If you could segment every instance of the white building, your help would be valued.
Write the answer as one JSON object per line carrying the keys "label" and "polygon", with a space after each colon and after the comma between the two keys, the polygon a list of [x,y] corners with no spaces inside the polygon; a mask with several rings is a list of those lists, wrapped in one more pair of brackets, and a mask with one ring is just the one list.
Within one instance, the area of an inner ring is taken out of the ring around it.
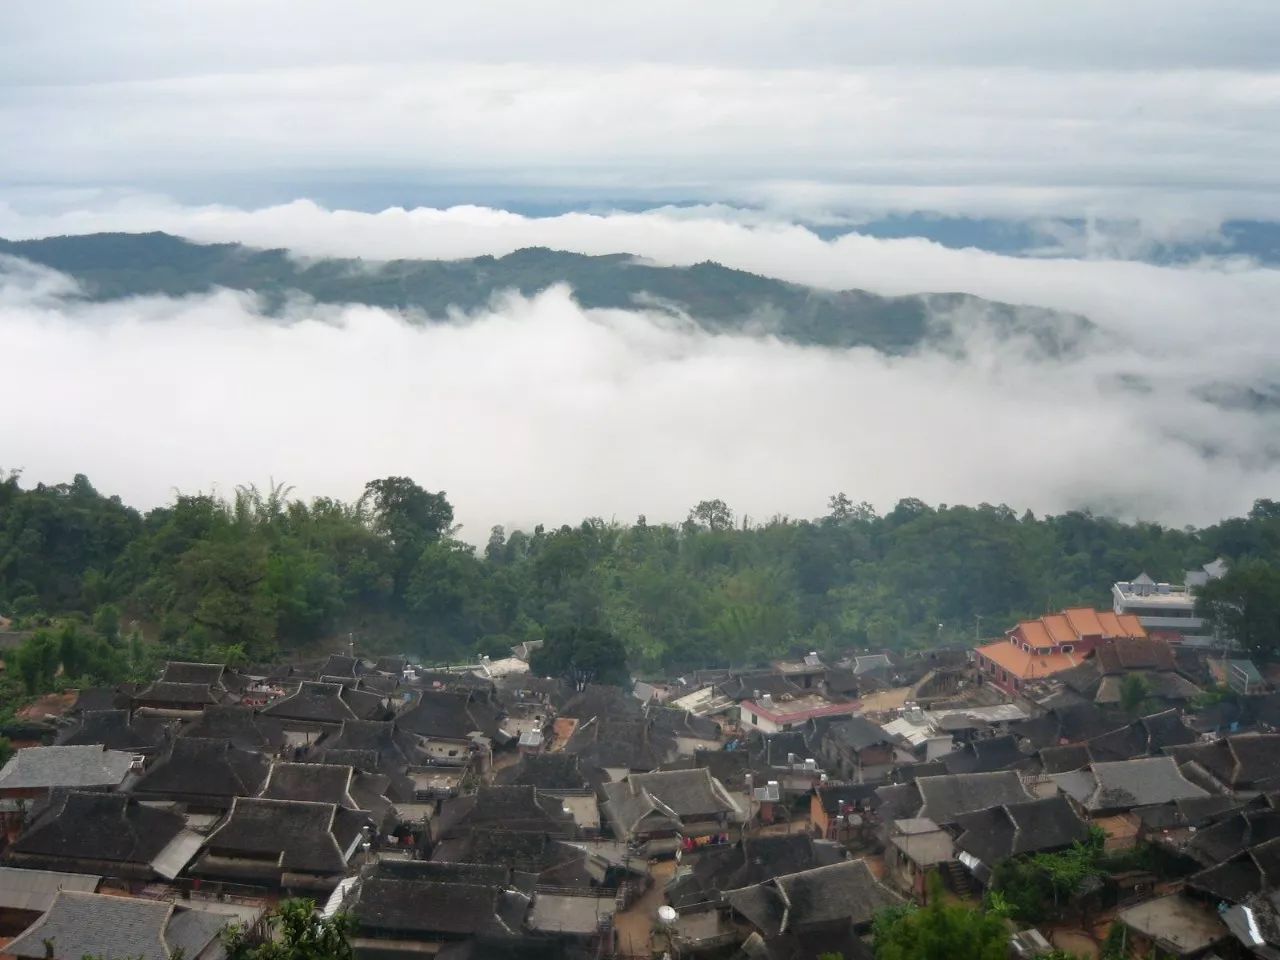
{"label": "white building", "polygon": [[1203,620],[1195,615],[1195,589],[1223,575],[1226,570],[1226,563],[1219,558],[1197,570],[1185,572],[1184,584],[1178,585],[1155,581],[1144,572],[1133,580],[1113,584],[1113,606],[1115,613],[1136,615],[1147,632],[1178,633],[1183,644],[1198,646],[1207,646],[1219,642],[1207,632]]}

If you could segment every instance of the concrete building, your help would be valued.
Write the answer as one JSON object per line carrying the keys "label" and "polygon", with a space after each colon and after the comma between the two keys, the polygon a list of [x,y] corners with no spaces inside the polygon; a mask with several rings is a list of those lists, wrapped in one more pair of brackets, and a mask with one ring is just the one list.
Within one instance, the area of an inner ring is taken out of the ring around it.
{"label": "concrete building", "polygon": [[1202,619],[1195,615],[1195,589],[1226,573],[1226,563],[1221,558],[1196,570],[1186,572],[1183,585],[1157,582],[1144,572],[1132,580],[1112,584],[1113,608],[1117,615],[1135,615],[1149,633],[1166,635],[1171,642],[1194,646],[1208,646],[1219,641],[1209,634]]}

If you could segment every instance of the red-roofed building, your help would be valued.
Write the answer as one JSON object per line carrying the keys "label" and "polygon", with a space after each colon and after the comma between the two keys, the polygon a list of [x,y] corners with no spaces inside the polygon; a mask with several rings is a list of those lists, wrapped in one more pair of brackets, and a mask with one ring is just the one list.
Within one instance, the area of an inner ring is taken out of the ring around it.
{"label": "red-roofed building", "polygon": [[1011,694],[1019,692],[1025,684],[1077,666],[1101,644],[1119,639],[1147,640],[1146,631],[1136,616],[1083,608],[1071,608],[1059,613],[1046,615],[1038,619],[1022,622],[1007,632],[1006,638],[975,648],[975,659],[979,671],[989,682]]}

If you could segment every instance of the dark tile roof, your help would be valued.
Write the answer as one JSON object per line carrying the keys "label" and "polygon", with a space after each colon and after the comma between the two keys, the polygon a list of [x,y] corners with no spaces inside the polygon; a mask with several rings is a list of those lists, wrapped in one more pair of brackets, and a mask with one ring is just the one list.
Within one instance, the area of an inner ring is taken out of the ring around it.
{"label": "dark tile roof", "polygon": [[580,727],[594,717],[627,718],[635,719],[643,716],[643,706],[629,691],[609,685],[589,684],[579,691],[565,690],[556,704],[560,716],[578,719]]}
{"label": "dark tile roof", "polygon": [[960,816],[957,821],[962,832],[956,840],[957,847],[973,855],[989,867],[1013,856],[1061,849],[1088,838],[1088,828],[1064,796],[1048,798],[974,811]]}
{"label": "dark tile roof", "polygon": [[270,761],[260,754],[235,747],[227,740],[181,737],[173,741],[169,749],[134,785],[133,792],[140,797],[198,798],[203,800],[228,802],[232,797],[252,795],[260,789],[268,773]]}
{"label": "dark tile roof", "polygon": [[474,693],[438,692],[423,692],[411,707],[396,717],[396,723],[401,728],[423,737],[464,740],[476,733],[492,739],[498,735],[501,713],[492,702]]}
{"label": "dark tile roof", "polygon": [[240,797],[235,799],[225,819],[208,837],[193,872],[213,872],[206,864],[208,855],[231,857],[244,856],[255,858],[278,856],[281,871],[330,875],[345,874],[347,867],[345,852],[359,836],[359,826],[340,817],[340,809],[333,804]]}
{"label": "dark tile roof", "polygon": [[1072,743],[1110,732],[1125,722],[1123,715],[1115,711],[1105,710],[1092,703],[1080,703],[1054,708],[1049,715],[1057,722],[1059,742]]}
{"label": "dark tile roof", "polygon": [[1149,739],[1146,731],[1136,722],[1086,741],[1091,760],[1099,762],[1111,762],[1146,756]]}
{"label": "dark tile roof", "polygon": [[635,771],[647,771],[655,769],[676,755],[675,738],[668,732],[642,717],[630,719],[599,716],[585,722],[580,722],[564,748],[565,752],[579,755],[584,766],[603,768],[620,768]]}
{"label": "dark tile roof", "polygon": [[223,686],[223,679],[226,669],[224,664],[168,661],[160,678],[164,682],[170,682],[184,684],[202,684],[210,686]]}
{"label": "dark tile roof", "polygon": [[1247,899],[1250,895],[1264,893],[1280,884],[1280,839],[1271,839],[1252,846],[1223,863],[1212,866],[1188,878],[1189,885],[1218,899],[1238,903]]}
{"label": "dark tile roof", "polygon": [[1185,849],[1188,855],[1206,866],[1220,863],[1257,844],[1280,838],[1280,812],[1268,809],[1229,811],[1214,822],[1200,828],[1188,842]]}
{"label": "dark tile roof", "polygon": [[191,683],[173,682],[160,680],[153,683],[134,694],[133,699],[135,703],[179,704],[192,709],[218,703],[221,699],[209,683]]}
{"label": "dark tile roof", "polygon": [[979,773],[919,778],[913,783],[922,801],[919,810],[910,816],[928,817],[940,825],[954,823],[962,814],[998,805],[1026,801],[1032,798],[1023,785],[1018,774],[1012,771]]}
{"label": "dark tile roof", "polygon": [[328,677],[337,678],[357,678],[362,671],[362,665],[358,659],[349,655],[330,655],[317,672],[318,678]]}
{"label": "dark tile roof", "polygon": [[1148,734],[1148,752],[1154,754],[1161,752],[1164,748],[1194,742],[1197,736],[1183,721],[1180,711],[1173,709],[1144,717],[1139,721]]}
{"label": "dark tile roof", "polygon": [[1280,734],[1247,734],[1226,737],[1209,743],[1192,743],[1169,747],[1164,751],[1182,764],[1194,761],[1224,784],[1235,789],[1247,789],[1280,776]]}
{"label": "dark tile roof", "polygon": [[485,932],[499,934],[505,931],[499,917],[502,888],[485,885],[378,877],[372,877],[362,883],[352,914],[362,930],[405,935],[472,935]]}
{"label": "dark tile roof", "polygon": [[1083,769],[1091,763],[1092,759],[1088,745],[1084,743],[1070,745],[1044,748],[1039,751],[1043,772],[1050,774],[1059,773]]}
{"label": "dark tile roof", "polygon": [[436,822],[437,836],[442,839],[459,836],[472,829],[502,829],[515,832],[543,832],[561,836],[571,836],[577,831],[572,817],[564,812],[562,800],[551,796],[542,796],[533,786],[491,786],[481,788],[473,795],[457,797],[446,802]]}
{"label": "dark tile roof", "polygon": [[709,717],[699,717],[685,710],[650,703],[645,705],[645,716],[651,720],[655,729],[661,730],[675,737],[684,737],[708,740],[715,740],[720,737],[721,725]]}
{"label": "dark tile roof", "polygon": [[294,800],[333,804],[355,810],[357,805],[351,793],[354,777],[354,770],[349,766],[315,763],[293,763],[277,761],[271,764],[266,780],[257,795],[265,799]]}
{"label": "dark tile roof", "polygon": [[216,941],[230,919],[226,916],[182,907],[166,902],[81,892],[61,891],[57,896],[50,910],[4,949],[7,955],[44,960],[81,960],[85,957],[132,958],[139,960],[174,960],[177,956],[196,958]]}
{"label": "dark tile roof", "polygon": [[945,756],[941,759],[948,773],[979,773],[999,771],[1027,763],[1029,756],[1021,752],[1016,739],[1012,734],[973,741],[964,747]]}
{"label": "dark tile roof", "polygon": [[876,745],[889,743],[891,739],[880,726],[862,716],[854,716],[831,725],[825,732],[824,737],[840,747],[858,751]]}
{"label": "dark tile roof", "polygon": [[108,749],[140,753],[150,753],[163,745],[169,736],[166,724],[157,718],[138,717],[131,719],[127,709],[85,710],[78,726],[69,729],[58,738],[58,745],[86,745],[99,744]]}
{"label": "dark tile roof", "polygon": [[1094,648],[1093,656],[1105,674],[1119,673],[1137,669],[1174,671],[1177,665],[1172,649],[1166,640],[1155,638],[1125,638],[1118,637],[1104,640]]}
{"label": "dark tile roof", "polygon": [[302,681],[295,693],[280,699],[262,709],[261,715],[284,719],[324,723],[340,723],[346,720],[359,719],[381,719],[385,713],[383,698],[373,693],[332,683]]}
{"label": "dark tile roof", "polygon": [[70,792],[51,802],[11,847],[14,862],[51,864],[48,869],[59,869],[55,864],[70,860],[94,860],[147,867],[184,827],[184,818],[176,813],[139,804],[124,794]]}
{"label": "dark tile roof", "polygon": [[742,812],[721,784],[704,767],[690,770],[658,771],[627,776],[626,780],[604,784],[603,791],[606,799],[602,806],[619,838],[631,837],[647,818],[653,817],[678,827],[687,818],[702,820],[722,816],[738,820]]}
{"label": "dark tile roof", "polygon": [[[502,876],[485,882],[506,882],[507,873],[511,870],[538,876],[550,870],[557,870],[573,862],[584,863],[586,858],[585,852],[546,834],[515,832],[498,829],[476,829],[461,837],[439,844],[432,855],[433,861],[442,866],[471,866],[500,872]],[[583,870],[582,877],[584,885],[589,885],[590,881]]]}
{"label": "dark tile roof", "polygon": [[774,671],[736,675],[717,685],[717,692],[736,701],[757,699],[765,694],[780,697],[784,695],[799,696],[804,694],[804,689],[788,678]]}
{"label": "dark tile roof", "polygon": [[80,714],[89,711],[102,711],[118,709],[128,709],[133,691],[134,685],[130,684],[116,687],[95,687],[83,688],[78,691],[77,698],[70,711],[71,715]]}
{"label": "dark tile roof", "polygon": [[775,772],[755,762],[747,750],[717,750],[697,749],[692,756],[684,756],[663,764],[659,769],[666,770],[705,768],[728,789],[740,792],[745,789],[751,777],[752,786],[758,786],[777,776]]}
{"label": "dark tile roof", "polygon": [[396,656],[384,656],[376,658],[373,665],[373,671],[391,674],[397,676],[401,676],[408,665],[408,661],[405,658]]}
{"label": "dark tile roof", "polygon": [[948,770],[944,760],[938,759],[932,761],[904,764],[894,768],[892,778],[895,782],[910,783],[921,777],[948,775]]}
{"label": "dark tile roof", "polygon": [[815,840],[806,834],[749,837],[729,846],[710,849],[695,860],[689,873],[668,885],[666,892],[668,901],[679,908],[693,904],[715,902],[724,892],[759,884],[775,878],[841,862],[845,859],[845,851],[838,845]]}
{"label": "dark tile roof", "polygon": [[262,716],[249,707],[228,704],[210,706],[198,717],[183,726],[179,732],[179,737],[191,737],[208,739],[226,739],[240,749],[272,752],[282,747],[285,742],[284,730],[279,720]]}
{"label": "dark tile roof", "polygon": [[451,937],[485,935],[506,936],[520,932],[529,899],[514,893],[492,868],[437,863],[380,861],[371,876],[361,882],[352,913],[360,929],[386,935]]}
{"label": "dark tile roof", "polygon": [[578,756],[563,752],[530,754],[522,757],[518,763],[499,772],[495,781],[501,784],[534,786],[541,790],[574,790],[586,788],[586,780],[581,770]]}
{"label": "dark tile roof", "polygon": [[727,893],[726,898],[733,910],[747,920],[764,936],[773,936],[846,919],[855,926],[866,926],[881,909],[902,904],[902,898],[876,880],[864,860],[849,860],[841,863],[774,878],[763,883]]}

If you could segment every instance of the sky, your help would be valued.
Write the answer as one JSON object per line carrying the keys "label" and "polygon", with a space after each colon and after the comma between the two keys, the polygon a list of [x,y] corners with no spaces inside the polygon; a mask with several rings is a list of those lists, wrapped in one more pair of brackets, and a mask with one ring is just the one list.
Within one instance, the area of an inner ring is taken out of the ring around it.
{"label": "sky", "polygon": [[[836,489],[886,508],[903,495],[948,502],[1005,502],[1041,512],[1083,507],[1178,524],[1212,522],[1278,490],[1275,411],[1205,402],[1228,386],[1272,397],[1280,380],[1274,330],[1280,270],[1219,250],[1180,264],[1143,263],[1144,243],[1214,237],[1226,220],[1280,221],[1280,21],[1270,0],[1227,2],[858,2],[366,4],[251,2],[110,4],[49,0],[0,6],[0,237],[16,238],[110,230],[166,230],[198,241],[287,247],[298,256],[465,258],[537,244],[594,254],[625,252],[673,265],[709,260],[798,283],[888,295],[945,290],[1084,314],[1100,329],[1081,355],[1052,361],[977,333],[962,357],[931,352],[891,360],[866,351],[814,350],[753,337],[711,337],[646,311],[582,311],[566,288],[530,300],[500,298],[482,312],[441,325],[362,307],[296,307],[281,325],[241,293],[86,305],[64,277],[0,261],[0,331],[10,388],[42,400],[0,424],[0,464],[50,482],[81,472],[142,507],[164,502],[174,492],[284,479],[305,495],[354,496],[367,478],[398,472],[448,492],[473,540],[493,524],[569,523],[586,515],[677,520],[696,500],[719,495],[750,516],[816,515]],[[867,218],[907,213],[1054,225],[1056,218],[1126,224],[1122,238],[1037,258],[857,232]]]}

